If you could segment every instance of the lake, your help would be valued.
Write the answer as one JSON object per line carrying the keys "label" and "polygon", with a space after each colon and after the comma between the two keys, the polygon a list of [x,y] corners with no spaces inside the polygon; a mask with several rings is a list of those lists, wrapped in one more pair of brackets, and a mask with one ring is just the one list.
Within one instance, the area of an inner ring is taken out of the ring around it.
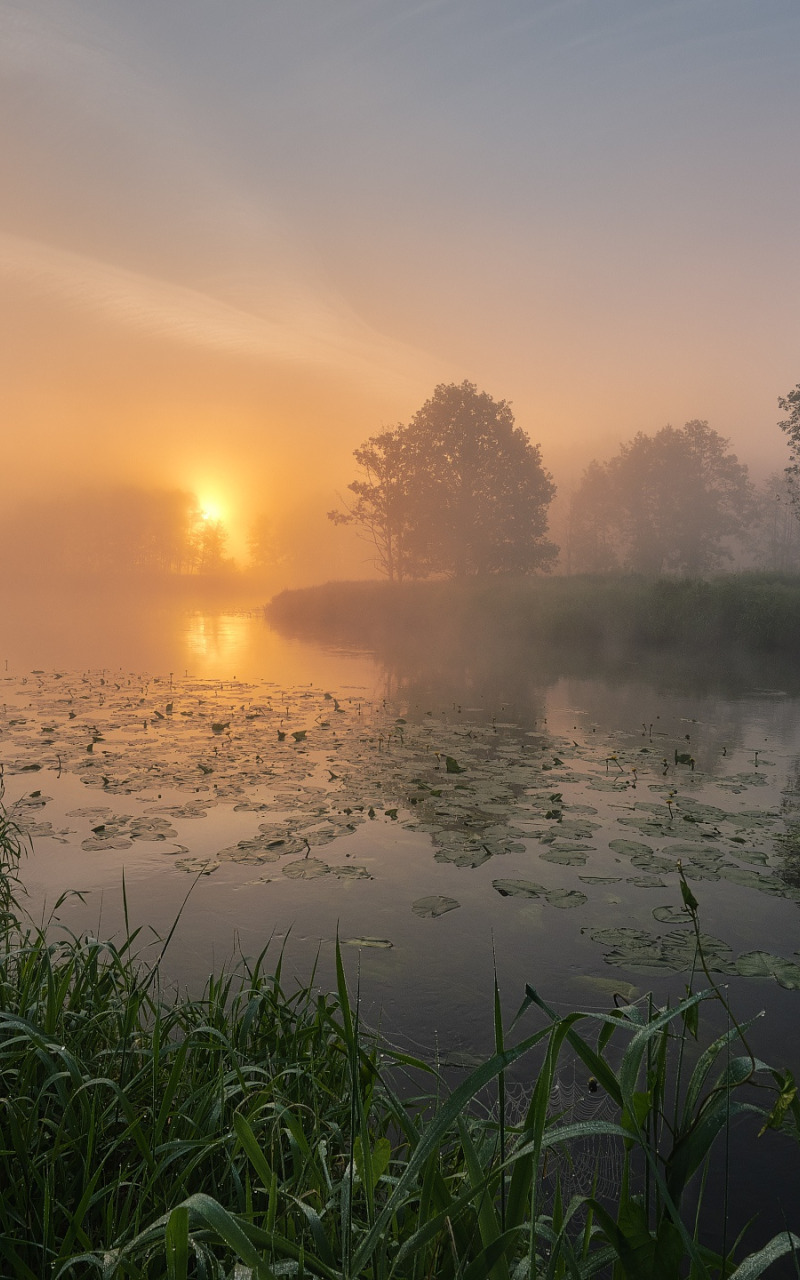
{"label": "lake", "polygon": [[796,802],[800,735],[798,695],[769,685],[720,689],[720,680],[687,682],[643,671],[547,676],[498,654],[477,664],[386,666],[372,655],[281,637],[258,609],[214,612],[163,604],[143,608],[116,598],[9,612],[2,623],[0,738],[7,804],[32,836],[32,851],[22,868],[30,912],[42,918],[67,890],[81,891],[58,907],[58,917],[71,927],[106,933],[121,929],[123,871],[130,919],[165,937],[188,895],[165,965],[180,983],[197,984],[237,948],[249,955],[285,946],[291,969],[330,985],[337,929],[370,1018],[392,1038],[465,1061],[490,1047],[493,964],[510,1018],[530,982],[556,1007],[602,1007],[652,990],[658,1000],[683,993],[693,958],[692,930],[681,905],[678,860],[699,902],[709,966],[730,990],[740,1017],[769,1010],[759,1034],[763,1056],[796,1061],[798,1042],[800,861],[782,839]]}
{"label": "lake", "polygon": [[[678,863],[699,903],[706,961],[741,1021],[758,1018],[749,1034],[756,1053],[776,1066],[797,1064],[800,1047],[800,858],[791,835],[797,821],[800,697],[776,669],[736,672],[659,659],[560,670],[559,655],[456,651],[417,639],[407,660],[400,646],[386,662],[367,652],[285,637],[268,625],[260,608],[216,610],[157,602],[143,605],[118,597],[52,600],[9,607],[0,624],[0,749],[7,806],[32,839],[22,870],[30,915],[97,936],[123,934],[123,885],[130,924],[142,927],[137,944],[152,958],[180,914],[162,969],[168,980],[195,990],[236,953],[285,955],[285,974],[333,988],[336,933],[366,1020],[395,1043],[458,1071],[491,1051],[494,969],[509,1025],[530,982],[559,1013],[639,1000],[650,991],[658,1003],[684,995],[694,960],[693,929],[682,907]],[[747,1165],[730,1190],[730,1221],[743,1221],[758,1207],[763,1238],[782,1228],[800,1169],[789,1143],[739,1141],[734,1131],[730,1154]],[[700,1023],[724,1033],[727,1018],[719,1005],[706,1004]],[[721,1194],[712,1177],[710,1207]]]}

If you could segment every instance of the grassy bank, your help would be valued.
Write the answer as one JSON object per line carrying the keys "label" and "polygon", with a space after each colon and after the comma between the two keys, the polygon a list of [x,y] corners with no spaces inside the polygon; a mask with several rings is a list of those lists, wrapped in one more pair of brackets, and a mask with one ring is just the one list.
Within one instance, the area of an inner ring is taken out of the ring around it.
{"label": "grassy bank", "polygon": [[[696,904],[684,881],[684,903],[698,937],[696,977],[705,985],[670,1009],[641,1004],[558,1017],[529,986],[513,1026],[505,1030],[495,990],[495,1054],[451,1091],[433,1066],[397,1052],[362,1028],[337,951],[337,992],[284,986],[279,956],[268,966],[268,955],[210,980],[201,998],[189,999],[164,985],[165,945],[146,961],[135,932],[117,943],[48,934],[20,923],[14,874],[21,844],[4,815],[0,820],[0,881],[4,895],[0,962],[0,1275],[27,1280],[85,1276],[233,1280],[289,1276],[403,1278],[625,1277],[629,1280],[758,1276],[777,1258],[796,1259],[800,1238],[786,1230],[748,1257],[748,1242],[698,1211],[699,1187],[713,1159],[723,1179],[742,1175],[726,1165],[726,1133],[737,1122],[777,1146],[800,1138],[800,1111],[792,1079],[759,1063],[732,1015],[727,1031],[702,1049],[696,1042],[703,1003],[723,1000],[704,967]],[[577,1071],[587,1095],[608,1099],[605,1117],[576,1121],[553,1107],[554,1085],[564,1068]],[[614,1147],[617,1175],[612,1188],[600,1184],[599,1142]],[[576,1162],[588,1154],[597,1164],[583,1186],[574,1179]],[[511,1078],[526,1082],[512,1107],[507,1086]]]}
{"label": "grassy bank", "polygon": [[473,643],[515,645],[540,652],[585,653],[608,659],[681,648],[693,656],[731,651],[795,659],[800,628],[800,579],[758,574],[740,574],[699,581],[694,579],[586,576],[412,583],[398,586],[382,582],[336,582],[279,594],[266,607],[267,618],[287,633],[332,639],[385,651],[413,642],[453,644],[467,638]]}

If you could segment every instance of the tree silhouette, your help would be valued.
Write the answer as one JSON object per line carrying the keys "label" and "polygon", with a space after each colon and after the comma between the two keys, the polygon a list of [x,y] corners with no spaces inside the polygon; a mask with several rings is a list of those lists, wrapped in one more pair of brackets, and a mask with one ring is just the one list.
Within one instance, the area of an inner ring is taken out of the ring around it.
{"label": "tree silhouette", "polygon": [[693,420],[680,429],[667,426],[651,437],[640,432],[607,463],[592,462],[572,500],[570,543],[573,568],[590,571],[622,568],[644,573],[678,572],[697,575],[716,568],[732,555],[725,541],[743,533],[754,513],[754,492],[746,469],[728,449],[728,442],[703,421]]}
{"label": "tree silhouette", "polygon": [[800,383],[785,397],[779,397],[778,402],[779,408],[788,416],[777,424],[787,435],[791,461],[784,471],[789,482],[791,501],[800,509]]}
{"label": "tree silhouette", "polygon": [[466,382],[439,386],[406,426],[400,425],[370,439],[353,454],[363,474],[348,486],[356,500],[328,516],[336,523],[355,524],[376,549],[376,564],[391,580],[440,574],[456,577],[527,571],[550,566],[558,551],[546,538],[548,508],[556,489],[542,465],[540,451],[514,423],[511,407]]}
{"label": "tree silhouette", "polygon": [[335,524],[354,524],[374,548],[376,565],[392,581],[402,582],[404,578],[423,576],[423,563],[412,548],[414,537],[414,510],[415,505],[413,452],[405,427],[399,425],[369,439],[354,452],[354,457],[361,470],[361,477],[347,487],[356,496],[353,502],[343,502],[346,511],[331,510],[327,515]]}

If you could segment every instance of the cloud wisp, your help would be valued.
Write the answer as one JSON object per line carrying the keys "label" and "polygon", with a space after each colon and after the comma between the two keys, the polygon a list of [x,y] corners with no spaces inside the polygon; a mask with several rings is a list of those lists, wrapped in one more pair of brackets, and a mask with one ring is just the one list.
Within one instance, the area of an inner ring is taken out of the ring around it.
{"label": "cloud wisp", "polygon": [[58,300],[83,311],[152,336],[237,357],[320,368],[351,376],[407,379],[431,363],[425,354],[374,331],[337,300],[311,294],[295,283],[278,279],[261,289],[257,307],[252,304],[253,287],[246,307],[196,288],[169,282],[32,240],[0,233],[0,276],[22,283],[33,293]]}

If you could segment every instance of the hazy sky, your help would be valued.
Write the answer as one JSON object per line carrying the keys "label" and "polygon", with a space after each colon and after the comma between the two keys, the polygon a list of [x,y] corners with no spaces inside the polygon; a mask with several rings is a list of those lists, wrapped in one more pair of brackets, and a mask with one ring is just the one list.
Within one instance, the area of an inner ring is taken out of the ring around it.
{"label": "hazy sky", "polygon": [[700,417],[731,439],[741,458],[762,471],[786,462],[775,399],[800,381],[798,221],[800,206],[800,5],[794,0],[10,0],[0,0],[1,211],[0,216],[4,501],[97,480],[190,488],[222,503],[235,529],[257,510],[325,511],[352,476],[351,450],[381,427],[410,417],[439,382],[470,380],[512,406],[562,488],[594,456],[606,457],[636,432]]}

